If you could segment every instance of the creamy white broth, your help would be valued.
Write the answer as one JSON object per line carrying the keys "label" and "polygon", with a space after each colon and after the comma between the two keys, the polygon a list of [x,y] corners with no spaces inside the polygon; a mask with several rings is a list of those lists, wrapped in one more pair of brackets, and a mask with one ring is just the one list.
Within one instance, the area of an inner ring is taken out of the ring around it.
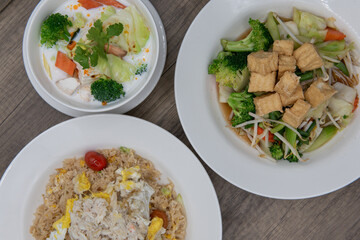
{"label": "creamy white broth", "polygon": [[[66,53],[66,49],[68,42],[62,40],[57,42],[57,44],[51,48],[47,48],[44,46],[40,46],[40,50],[41,56],[45,58],[50,70],[50,76],[48,73],[49,80],[54,84],[54,88],[66,97],[74,101],[91,104],[92,105],[99,106],[103,104],[96,100],[91,95],[90,101],[88,102],[82,99],[79,93],[81,87],[86,85],[90,86],[90,84],[81,84],[74,93],[73,95],[69,96],[59,89],[56,85],[56,81],[72,77],[55,66],[56,58],[58,50]],[[151,60],[154,58],[154,49],[152,49],[153,43],[153,38],[150,32],[150,37],[146,44],[138,54],[129,52],[123,59],[138,68],[143,64],[147,64],[147,71],[139,75],[135,75],[130,81],[122,83],[126,96],[134,91],[146,81],[153,65]],[[80,12],[86,20],[85,28],[84,26],[73,40],[77,42],[81,38],[86,35],[87,31],[93,24],[96,20],[100,18],[101,14],[105,10],[106,6],[105,5],[101,7],[87,10],[80,5],[77,0],[68,0],[52,13],[60,13],[74,19],[76,13]],[[126,1],[118,1],[127,6],[131,5]],[[69,30],[70,33],[76,30],[73,26]],[[123,9],[115,8],[117,13],[124,10]],[[147,26],[146,20],[143,16],[144,21]],[[42,64],[44,68],[44,60]],[[95,81],[98,78],[94,78]],[[122,101],[120,99],[116,101]]]}

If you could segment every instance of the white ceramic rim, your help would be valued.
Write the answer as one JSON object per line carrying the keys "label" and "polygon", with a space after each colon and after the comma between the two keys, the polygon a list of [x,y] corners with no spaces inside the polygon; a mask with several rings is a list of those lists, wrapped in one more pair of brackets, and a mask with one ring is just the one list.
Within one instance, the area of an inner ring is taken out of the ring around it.
{"label": "white ceramic rim", "polygon": [[[77,156],[87,150],[97,148],[119,147],[126,143],[131,144],[126,146],[133,148],[142,156],[152,161],[161,172],[172,179],[178,192],[182,194],[185,206],[188,221],[187,234],[188,239],[200,239],[202,235],[209,239],[220,240],[222,236],[222,223],[219,203],[212,182],[198,159],[182,142],[167,131],[154,124],[141,119],[124,115],[106,114],[99,114],[76,118],[63,122],[43,132],[24,147],[14,159],[5,172],[0,182],[0,213],[0,239],[21,239],[25,236],[30,236],[28,230],[31,224],[28,220],[33,219],[33,214],[37,206],[42,202],[41,195],[44,191],[49,177],[56,167],[60,167],[62,160],[66,157]],[[88,140],[89,128],[93,127],[99,139],[90,140],[85,143],[81,143],[80,147],[72,145],[74,141],[78,142],[85,137]],[[73,139],[67,144],[75,147],[67,148],[63,145],[53,153],[54,147],[58,148],[58,144],[71,137]],[[117,134],[127,132],[118,138],[113,133]],[[35,155],[37,159],[35,163],[31,160]],[[60,149],[66,149],[64,154]],[[40,169],[34,173],[34,168]],[[74,136],[67,135],[74,132]],[[109,135],[113,136],[109,141]],[[101,137],[99,132],[104,133]],[[114,138],[118,139],[113,143]],[[19,187],[23,191],[18,191]],[[183,178],[184,173],[187,177]],[[208,225],[212,228],[207,229]]]}
{"label": "white ceramic rim", "polygon": [[73,117],[83,116],[90,114],[106,112],[117,113],[124,113],[134,108],[147,98],[155,87],[160,78],[164,68],[166,59],[167,47],[166,36],[164,27],[160,17],[156,10],[149,0],[137,0],[140,4],[144,5],[150,16],[151,16],[157,33],[155,37],[159,44],[156,56],[156,62],[146,81],[134,95],[124,101],[110,105],[108,105],[98,109],[88,109],[72,106],[56,98],[45,89],[38,81],[34,74],[30,65],[28,50],[28,40],[30,26],[38,10],[46,0],[41,0],[33,11],[27,23],[24,34],[23,41],[23,58],[26,71],[30,81],[37,92],[46,102],[54,108],[63,113]]}
{"label": "white ceramic rim", "polygon": [[[211,0],[201,11],[192,23],[185,36],[178,56],[175,74],[175,94],[176,104],[180,120],[187,137],[194,148],[207,165],[225,179],[234,185],[247,191],[262,196],[280,199],[300,199],[314,197],[329,193],[339,189],[358,179],[360,174],[360,161],[355,161],[360,154],[360,149],[355,145],[360,139],[360,128],[359,109],[355,114],[353,122],[322,148],[312,154],[309,162],[293,164],[282,161],[275,164],[258,157],[258,152],[239,139],[227,126],[217,102],[215,82],[208,79],[212,78],[207,73],[207,66],[221,49],[220,38],[235,38],[248,28],[239,27],[239,19],[252,17],[265,19],[267,11],[276,10],[274,6],[284,9],[289,6],[306,7],[308,11],[330,13],[336,17],[338,26],[359,46],[359,38],[360,27],[350,23],[349,18],[360,18],[355,14],[347,14],[350,10],[344,6],[354,3],[349,0],[348,3],[332,1],[292,0],[275,0],[271,1],[255,0],[251,1],[221,0]],[[214,44],[211,37],[217,35],[202,26],[214,26],[222,35],[218,37],[218,43]],[[231,26],[222,28],[223,18],[227,19]],[[208,39],[207,44],[200,43],[195,39]],[[238,13],[235,20],[228,20]],[[342,151],[336,151],[337,147],[341,147]],[[339,9],[336,13],[331,7]],[[293,185],[285,181],[294,181]],[[197,56],[193,54],[196,48]],[[342,161],[333,161],[337,158]],[[259,7],[264,12],[259,12]],[[328,159],[333,160],[324,163]],[[210,48],[206,45],[214,46]],[[206,57],[201,57],[202,53]],[[239,15],[238,11],[242,11]]]}

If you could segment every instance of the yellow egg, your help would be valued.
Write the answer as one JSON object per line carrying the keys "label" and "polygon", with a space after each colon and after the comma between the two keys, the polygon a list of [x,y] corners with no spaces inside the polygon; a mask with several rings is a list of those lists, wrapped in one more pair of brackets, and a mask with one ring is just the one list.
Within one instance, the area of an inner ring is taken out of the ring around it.
{"label": "yellow egg", "polygon": [[109,203],[110,199],[110,195],[107,193],[101,192],[97,192],[99,193],[92,193],[92,197],[101,198],[102,198],[108,201]]}
{"label": "yellow egg", "polygon": [[74,181],[74,189],[77,194],[82,194],[84,192],[89,190],[91,186],[91,184],[88,178],[86,176],[84,171],[82,174],[78,174],[75,178]]}
{"label": "yellow egg", "polygon": [[155,237],[158,232],[159,231],[160,231],[163,225],[163,219],[158,217],[154,217],[151,221],[151,222],[148,228],[147,239],[150,240],[154,240]]}
{"label": "yellow egg", "polygon": [[127,180],[129,178],[133,176],[131,175],[138,174],[138,172],[140,169],[140,167],[138,166],[134,166],[136,167],[133,167],[125,169],[122,170],[121,173],[123,180],[123,182]]}
{"label": "yellow egg", "polygon": [[75,201],[79,199],[76,197],[77,198],[72,198],[67,200],[65,215],[63,216],[53,224],[53,228],[55,228],[59,233],[61,227],[63,229],[65,228],[69,228],[70,226],[71,220],[70,216],[70,212],[72,212],[73,206]]}

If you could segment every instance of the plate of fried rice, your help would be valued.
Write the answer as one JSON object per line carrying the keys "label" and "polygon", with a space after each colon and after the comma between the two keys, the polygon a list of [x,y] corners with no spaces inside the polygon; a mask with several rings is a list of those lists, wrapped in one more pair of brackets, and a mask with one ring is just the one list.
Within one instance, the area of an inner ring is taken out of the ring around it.
{"label": "plate of fried rice", "polygon": [[206,172],[194,154],[182,143],[168,132],[153,124],[133,117],[118,115],[96,115],[69,120],[53,127],[41,134],[27,145],[16,157],[8,168],[0,182],[0,239],[72,240],[79,239],[146,239],[150,240],[213,239],[222,239],[222,229],[220,209],[214,188]]}

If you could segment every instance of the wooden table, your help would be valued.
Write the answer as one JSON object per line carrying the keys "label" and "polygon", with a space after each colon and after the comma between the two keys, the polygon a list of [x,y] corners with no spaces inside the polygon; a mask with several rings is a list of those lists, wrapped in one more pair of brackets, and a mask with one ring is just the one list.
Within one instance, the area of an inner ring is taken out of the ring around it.
{"label": "wooden table", "polygon": [[[359,180],[340,190],[324,196],[310,199],[293,201],[285,200],[277,200],[261,197],[242,190],[225,181],[202,162],[212,180],[219,198],[223,221],[223,239],[230,239],[360,239],[360,184]],[[70,118],[54,109],[41,99],[30,83],[25,71],[22,58],[22,37],[28,19],[39,0],[0,0],[0,127],[0,178],[16,155],[28,142],[47,129]],[[169,131],[194,151],[186,137],[180,123],[175,104],[174,93],[174,75],[176,60],[180,46],[186,31],[197,14],[208,1],[204,0],[151,0],[163,20],[167,35],[168,47],[168,55],[164,71],[158,84],[151,95],[142,104],[126,114],[141,118],[154,123]]]}

